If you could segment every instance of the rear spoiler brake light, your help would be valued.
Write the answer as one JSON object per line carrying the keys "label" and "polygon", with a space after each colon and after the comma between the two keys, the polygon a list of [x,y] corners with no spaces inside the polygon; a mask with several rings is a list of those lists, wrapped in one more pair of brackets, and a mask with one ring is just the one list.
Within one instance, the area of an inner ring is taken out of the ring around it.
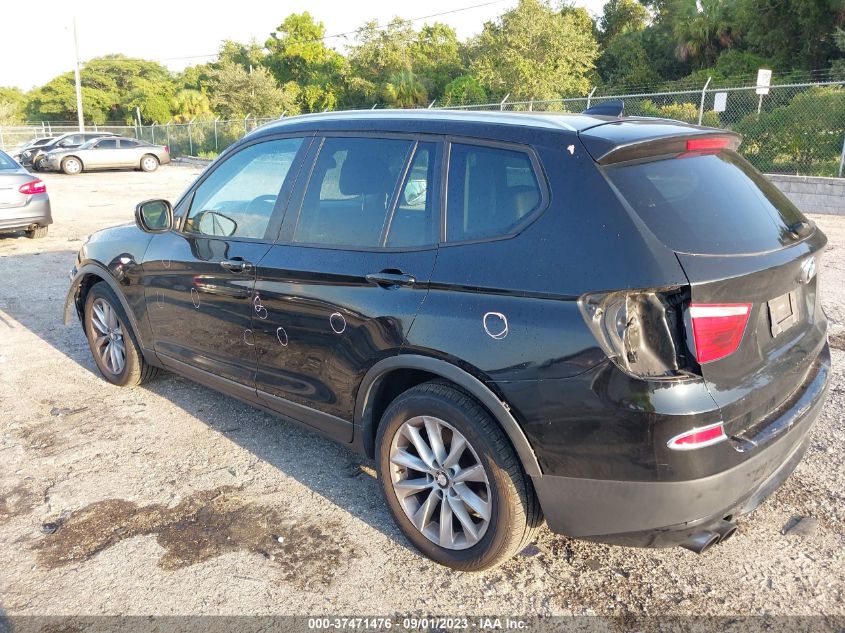
{"label": "rear spoiler brake light", "polygon": [[737,150],[742,140],[740,136],[731,132],[722,132],[714,133],[710,132],[701,134],[672,136],[648,139],[618,146],[596,158],[597,163],[604,165],[645,158],[661,156],[683,154],[689,152],[712,152],[724,149]]}

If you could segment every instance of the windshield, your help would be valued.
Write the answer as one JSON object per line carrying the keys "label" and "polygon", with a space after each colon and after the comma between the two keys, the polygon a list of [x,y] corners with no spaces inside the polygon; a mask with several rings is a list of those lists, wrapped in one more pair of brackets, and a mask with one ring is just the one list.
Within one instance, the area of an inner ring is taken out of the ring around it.
{"label": "windshield", "polygon": [[683,154],[678,157],[606,168],[606,173],[623,197],[660,241],[676,252],[699,254],[729,254],[766,252],[786,246],[794,241],[793,228],[805,219],[799,210],[759,172],[733,151],[723,151],[717,154]]}
{"label": "windshield", "polygon": [[9,155],[1,151],[0,152],[0,169],[4,170],[8,170],[10,169],[15,170],[19,169],[18,163],[13,160]]}

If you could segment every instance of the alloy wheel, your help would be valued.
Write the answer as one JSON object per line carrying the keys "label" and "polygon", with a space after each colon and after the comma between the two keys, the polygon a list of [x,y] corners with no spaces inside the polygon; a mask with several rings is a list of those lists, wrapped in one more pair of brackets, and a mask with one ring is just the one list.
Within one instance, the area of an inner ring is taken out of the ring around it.
{"label": "alloy wheel", "polygon": [[488,476],[475,451],[464,436],[447,422],[433,416],[416,416],[404,422],[394,435],[390,449],[390,476],[393,490],[405,514],[418,531],[435,544],[450,550],[466,549],[478,543],[487,531],[492,514],[492,492]]}
{"label": "alloy wheel", "polygon": [[114,375],[121,375],[126,365],[126,353],[123,330],[115,310],[107,301],[98,297],[92,304],[90,316],[91,329],[93,337],[93,347],[104,368]]}

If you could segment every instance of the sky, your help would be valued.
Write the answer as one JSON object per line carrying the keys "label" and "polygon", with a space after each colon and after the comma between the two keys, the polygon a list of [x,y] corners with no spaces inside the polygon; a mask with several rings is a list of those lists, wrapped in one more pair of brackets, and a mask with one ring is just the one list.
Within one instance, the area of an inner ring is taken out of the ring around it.
{"label": "sky", "polygon": [[[172,70],[180,70],[188,65],[210,61],[224,39],[247,42],[254,38],[262,44],[288,14],[307,11],[325,24],[327,36],[352,31],[373,18],[383,25],[396,15],[409,20],[446,12],[452,13],[415,21],[417,27],[427,22],[440,21],[452,25],[462,39],[480,32],[484,24],[516,5],[516,0],[427,0],[423,2],[400,2],[396,0],[343,0],[336,2],[321,0],[297,0],[212,3],[192,0],[145,0],[141,2],[119,2],[99,0],[40,0],[35,11],[30,3],[7,0],[0,12],[0,86],[15,86],[25,90],[41,85],[58,75],[73,69],[74,55],[72,23],[76,16],[80,61],[106,54],[115,53],[159,61]],[[593,14],[600,13],[604,0],[576,0],[575,4],[586,8]],[[351,38],[328,38],[327,44],[341,50]]]}

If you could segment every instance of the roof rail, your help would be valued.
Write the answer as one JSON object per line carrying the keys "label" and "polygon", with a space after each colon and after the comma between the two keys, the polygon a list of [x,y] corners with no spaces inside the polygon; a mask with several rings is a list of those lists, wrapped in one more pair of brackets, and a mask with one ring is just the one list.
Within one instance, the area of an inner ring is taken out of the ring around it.
{"label": "roof rail", "polygon": [[614,100],[594,105],[583,111],[583,114],[588,115],[600,115],[621,117],[624,113],[624,104],[623,100]]}

